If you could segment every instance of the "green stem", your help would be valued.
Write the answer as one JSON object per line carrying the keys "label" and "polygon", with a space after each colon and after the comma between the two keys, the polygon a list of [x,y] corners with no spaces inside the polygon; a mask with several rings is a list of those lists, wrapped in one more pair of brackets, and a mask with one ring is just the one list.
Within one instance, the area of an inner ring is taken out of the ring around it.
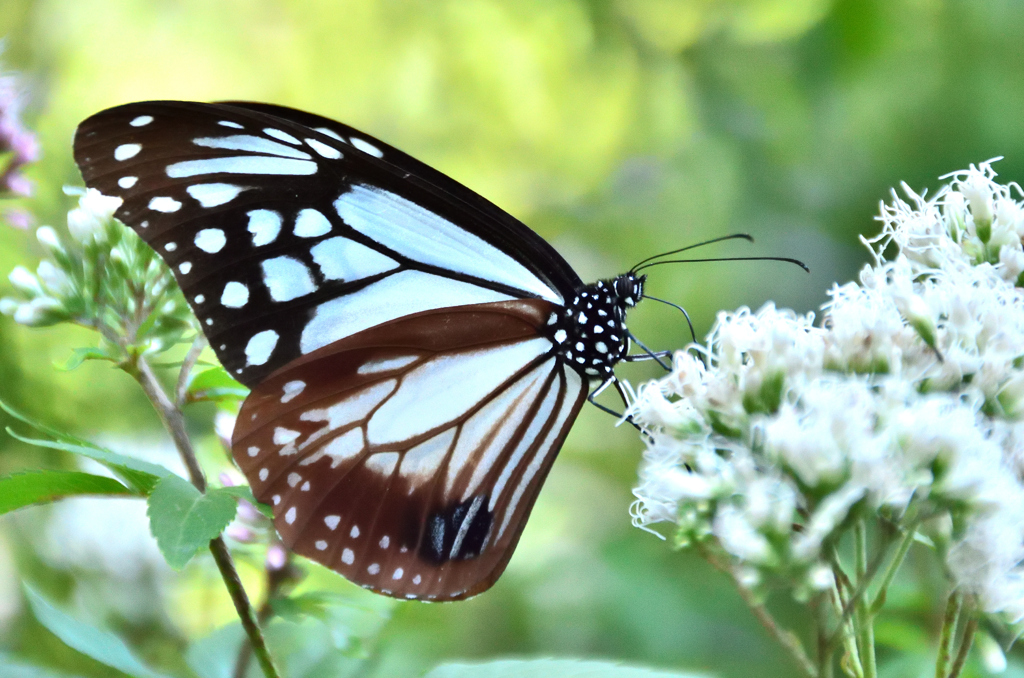
{"label": "green stem", "polygon": [[257,618],[234,566],[228,549],[222,537],[218,537],[210,542],[210,549],[216,563],[231,597],[243,627],[249,639],[253,654],[259,663],[266,678],[280,678],[274,665],[260,628]]}
{"label": "green stem", "polygon": [[859,594],[854,602],[855,609],[854,616],[856,626],[860,657],[862,662],[864,678],[876,678],[877,670],[874,644],[873,617],[866,600],[866,588],[869,580],[868,573],[867,541],[866,528],[863,520],[858,520],[854,525],[856,571]]}
{"label": "green stem", "polygon": [[978,625],[978,620],[976,614],[970,613],[964,631],[959,650],[950,670],[947,678],[958,678],[963,668],[973,643],[974,638]]}
{"label": "green stem", "polygon": [[870,606],[870,610],[872,614],[878,613],[885,602],[888,588],[894,579],[916,537],[916,522],[908,527],[898,547],[883,576],[879,589]]}
{"label": "green stem", "polygon": [[832,637],[828,642],[829,648],[835,648],[835,638],[841,638],[846,651],[846,655],[849,665],[849,671],[844,671],[849,675],[851,671],[854,678],[863,678],[863,668],[861,664],[856,641],[856,634],[850,619],[844,616],[844,610],[848,609],[847,602],[843,595],[840,586],[840,581],[847,581],[837,561],[833,563],[834,573],[834,579],[830,597],[832,601],[838,620],[838,625]]}
{"label": "green stem", "polygon": [[[206,491],[207,483],[186,430],[184,416],[181,410],[170,398],[146,360],[139,356],[129,372],[135,377],[150,400],[171,437],[188,471],[192,483],[201,493]],[[255,654],[266,678],[279,678],[253,610],[234,565],[228,548],[220,536],[211,541],[209,547]]]}
{"label": "green stem", "polygon": [[805,651],[799,638],[792,632],[779,626],[768,610],[741,581],[734,569],[728,564],[722,561],[706,548],[701,548],[702,553],[707,561],[720,571],[730,576],[734,583],[741,597],[758,620],[775,640],[785,649],[807,678],[820,678],[817,669]]}
{"label": "green stem", "polygon": [[937,656],[935,674],[936,678],[946,678],[949,669],[952,644],[962,603],[962,595],[955,589],[949,596],[945,612],[939,648]]}

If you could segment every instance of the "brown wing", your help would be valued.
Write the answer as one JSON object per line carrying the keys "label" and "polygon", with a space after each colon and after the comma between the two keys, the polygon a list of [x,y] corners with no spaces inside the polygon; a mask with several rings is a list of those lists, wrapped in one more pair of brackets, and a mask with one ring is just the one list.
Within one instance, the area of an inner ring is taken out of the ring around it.
{"label": "brown wing", "polygon": [[497,580],[509,560],[546,475],[587,395],[587,383],[555,356],[551,342],[539,332],[555,307],[543,300],[518,300],[425,311],[368,329],[317,350],[274,373],[255,388],[240,410],[233,441],[233,454],[250,481],[256,498],[274,506],[275,525],[288,547],[335,570],[361,586],[395,597],[432,600],[461,599],[484,591]]}

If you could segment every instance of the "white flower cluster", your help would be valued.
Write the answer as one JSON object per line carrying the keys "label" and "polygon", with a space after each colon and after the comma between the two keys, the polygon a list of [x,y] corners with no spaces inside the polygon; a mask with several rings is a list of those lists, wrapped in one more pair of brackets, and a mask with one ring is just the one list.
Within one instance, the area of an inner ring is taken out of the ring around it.
{"label": "white flower cluster", "polygon": [[959,173],[931,200],[904,188],[910,202],[893,193],[893,203],[881,207],[882,234],[867,243],[875,260],[861,271],[859,281],[832,288],[822,322],[768,305],[757,311],[721,312],[706,344],[675,355],[671,375],[642,387],[630,411],[649,433],[632,512],[636,526],[672,521],[680,545],[711,542],[726,552],[751,586],[770,573],[795,573],[801,586],[820,589],[833,585],[827,552],[854,519],[875,518],[905,531],[926,523],[956,587],[976,595],[983,611],[1003,614],[1016,621],[1024,617],[1024,292],[1021,288],[1024,269],[1024,206],[1010,195],[1020,187],[998,185],[989,163]]}
{"label": "white flower cluster", "polygon": [[[7,277],[21,298],[0,298],[0,313],[11,315],[17,323],[29,326],[44,326],[71,319],[73,312],[68,302],[76,293],[77,287],[67,249],[54,229],[48,225],[37,229],[37,239],[50,257],[39,262],[35,275],[23,266],[16,266]],[[114,212],[121,203],[120,199],[105,196],[93,189],[89,189],[80,198],[78,207],[68,213],[68,229],[78,246],[84,247],[104,239],[107,227],[112,221]]]}
{"label": "white flower cluster", "polygon": [[99,331],[107,345],[101,347],[103,358],[117,362],[137,352],[152,353],[163,351],[181,341],[184,335],[193,331],[193,317],[165,264],[143,241],[112,217],[121,202],[120,198],[105,196],[93,189],[81,192],[78,206],[68,213],[67,228],[70,238],[61,236],[50,226],[39,227],[35,235],[47,254],[34,273],[19,265],[8,276],[16,295],[0,299],[0,313],[11,315],[20,324],[38,327],[63,322],[73,322]]}

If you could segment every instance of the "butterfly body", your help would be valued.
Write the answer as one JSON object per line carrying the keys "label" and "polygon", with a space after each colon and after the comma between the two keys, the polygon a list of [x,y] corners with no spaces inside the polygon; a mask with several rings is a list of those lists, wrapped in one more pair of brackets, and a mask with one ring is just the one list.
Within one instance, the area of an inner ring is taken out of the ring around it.
{"label": "butterfly body", "polygon": [[545,476],[595,381],[607,386],[629,349],[625,313],[642,298],[644,276],[629,273],[586,286],[554,249],[521,223],[451,179],[368,135],[320,116],[266,104],[234,103],[143,102],[105,110],[82,123],[75,138],[75,156],[88,186],[123,199],[116,215],[159,252],[171,268],[225,369],[252,390],[239,412],[231,448],[257,499],[274,506],[275,526],[288,546],[374,591],[409,599],[452,600],[476,594],[492,585],[508,563]]}

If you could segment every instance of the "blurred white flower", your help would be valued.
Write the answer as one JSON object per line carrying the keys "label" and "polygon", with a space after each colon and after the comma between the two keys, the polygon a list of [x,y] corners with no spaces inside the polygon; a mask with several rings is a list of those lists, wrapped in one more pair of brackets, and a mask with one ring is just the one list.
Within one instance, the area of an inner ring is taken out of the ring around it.
{"label": "blurred white flower", "polygon": [[80,199],[78,207],[69,211],[67,219],[68,229],[73,238],[84,245],[91,241],[104,239],[106,225],[122,202],[121,198],[106,196],[95,189],[87,189]]}
{"label": "blurred white flower", "polygon": [[882,233],[867,241],[875,263],[862,269],[858,281],[832,287],[820,326],[813,317],[773,307],[720,313],[705,345],[675,355],[671,375],[641,387],[629,412],[648,432],[632,516],[637,527],[666,521],[676,524],[679,544],[710,538],[757,582],[786,571],[801,573],[793,586],[822,590],[833,586],[827,543],[835,544],[854,521],[879,516],[903,529],[913,529],[921,515],[956,528],[932,535],[948,542],[942,549],[953,587],[976,595],[982,610],[1024,620],[1024,450],[1024,406],[1024,290],[1017,286],[1024,269],[1024,206],[1010,195],[1017,187],[996,184],[990,164],[953,174],[951,182],[930,200],[906,188],[881,210]]}

